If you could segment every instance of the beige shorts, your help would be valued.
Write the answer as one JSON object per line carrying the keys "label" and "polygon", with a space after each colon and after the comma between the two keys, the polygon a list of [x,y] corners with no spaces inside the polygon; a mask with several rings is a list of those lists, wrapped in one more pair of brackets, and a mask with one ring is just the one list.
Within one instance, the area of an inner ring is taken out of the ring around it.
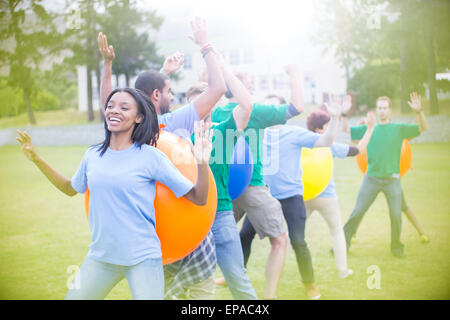
{"label": "beige shorts", "polygon": [[233,201],[233,210],[235,215],[236,221],[239,221],[244,215],[246,213],[252,225],[261,239],[265,237],[274,238],[288,232],[287,229],[280,202],[271,195],[267,186],[249,186],[240,197]]}

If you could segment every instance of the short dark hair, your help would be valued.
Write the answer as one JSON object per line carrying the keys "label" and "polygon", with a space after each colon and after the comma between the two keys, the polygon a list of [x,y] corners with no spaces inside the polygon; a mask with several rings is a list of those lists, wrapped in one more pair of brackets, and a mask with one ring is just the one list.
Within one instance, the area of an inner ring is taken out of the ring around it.
{"label": "short dark hair", "polygon": [[[125,92],[131,95],[134,99],[138,108],[138,114],[144,116],[141,122],[136,124],[131,136],[132,141],[137,143],[139,147],[143,144],[148,144],[156,147],[156,142],[159,136],[159,128],[157,114],[155,108],[150,99],[145,93],[139,90],[131,88],[119,88],[112,91],[107,98],[104,107],[106,110],[108,103],[113,95],[118,92]],[[110,143],[111,133],[108,129],[106,119],[104,120],[105,136],[105,140],[99,145],[100,157],[105,153]]]}
{"label": "short dark hair", "polygon": [[206,91],[208,87],[208,84],[205,82],[198,82],[190,88],[188,90],[186,94],[187,101],[188,100],[189,100],[191,96],[197,95],[202,93]]}
{"label": "short dark hair", "polygon": [[326,111],[320,110],[316,110],[309,115],[306,122],[308,130],[315,132],[316,129],[323,129],[323,126],[330,121],[330,117],[328,113]]}
{"label": "short dark hair", "polygon": [[280,105],[286,104],[286,100],[281,96],[274,94],[270,94],[265,97],[265,101],[267,99],[274,99],[272,98],[278,99]]}
{"label": "short dark hair", "polygon": [[376,104],[380,101],[387,101],[389,105],[390,108],[392,108],[392,104],[390,98],[386,96],[381,96],[377,98],[376,103]]}
{"label": "short dark hair", "polygon": [[152,94],[155,89],[158,89],[161,93],[165,85],[165,81],[169,79],[166,75],[154,70],[148,70],[150,71],[145,71],[139,74],[135,82],[135,88],[145,93],[150,98]]}

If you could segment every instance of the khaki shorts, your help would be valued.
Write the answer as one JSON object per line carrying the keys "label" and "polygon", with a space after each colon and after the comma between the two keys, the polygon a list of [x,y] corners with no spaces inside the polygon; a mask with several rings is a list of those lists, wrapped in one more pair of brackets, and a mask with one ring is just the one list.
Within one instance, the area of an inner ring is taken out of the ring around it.
{"label": "khaki shorts", "polygon": [[287,229],[280,202],[271,195],[267,186],[249,186],[240,197],[233,201],[233,209],[235,216],[237,222],[247,213],[249,219],[252,225],[261,239],[265,237],[275,238],[287,232]]}

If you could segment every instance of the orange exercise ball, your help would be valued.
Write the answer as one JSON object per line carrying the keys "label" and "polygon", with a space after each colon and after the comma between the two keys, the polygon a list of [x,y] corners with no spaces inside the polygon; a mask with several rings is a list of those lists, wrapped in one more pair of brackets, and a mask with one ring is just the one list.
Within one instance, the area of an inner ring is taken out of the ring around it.
{"label": "orange exercise ball", "polygon": [[[412,158],[412,152],[408,139],[404,139],[402,144],[400,160],[400,176],[402,176],[411,168]],[[367,158],[367,154],[365,149],[364,152],[356,156],[356,161],[359,168],[363,174],[365,174],[367,170],[368,165]]]}
{"label": "orange exercise ball", "polygon": [[[161,243],[162,257],[164,265],[172,263],[183,258],[196,249],[206,236],[211,228],[214,221],[217,207],[217,192],[214,177],[209,167],[209,186],[207,204],[203,206],[197,206],[183,197],[176,198],[172,191],[162,184],[158,182],[156,184],[156,192],[154,201],[156,225],[156,231]],[[197,182],[198,168],[188,143],[172,133],[161,131],[157,144],[157,148],[164,153],[184,176],[194,184]],[[87,216],[89,211],[89,189],[85,194],[85,206]]]}

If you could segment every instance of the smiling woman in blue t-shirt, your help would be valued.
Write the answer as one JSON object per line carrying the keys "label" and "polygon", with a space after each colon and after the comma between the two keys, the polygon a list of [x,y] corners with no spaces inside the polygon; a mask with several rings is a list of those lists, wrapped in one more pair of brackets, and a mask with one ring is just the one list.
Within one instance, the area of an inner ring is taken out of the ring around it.
{"label": "smiling woman in blue t-shirt", "polygon": [[164,280],[161,247],[155,229],[154,197],[156,180],[163,183],[174,192],[177,197],[183,196],[190,201],[198,205],[205,205],[208,192],[208,163],[211,150],[211,137],[203,122],[195,129],[197,138],[193,151],[198,164],[198,179],[195,186],[181,174],[165,155],[155,148],[159,130],[157,115],[154,107],[149,99],[135,89],[115,89],[108,97],[104,108],[105,124],[105,139],[102,143],[87,150],[77,171],[71,180],[63,176],[53,169],[36,153],[29,135],[25,132],[18,131],[20,144],[24,153],[60,191],[70,196],[90,190],[89,219],[92,240],[88,254],[65,299],[103,299],[122,278],[126,277],[134,299],[163,299],[164,289]]}

